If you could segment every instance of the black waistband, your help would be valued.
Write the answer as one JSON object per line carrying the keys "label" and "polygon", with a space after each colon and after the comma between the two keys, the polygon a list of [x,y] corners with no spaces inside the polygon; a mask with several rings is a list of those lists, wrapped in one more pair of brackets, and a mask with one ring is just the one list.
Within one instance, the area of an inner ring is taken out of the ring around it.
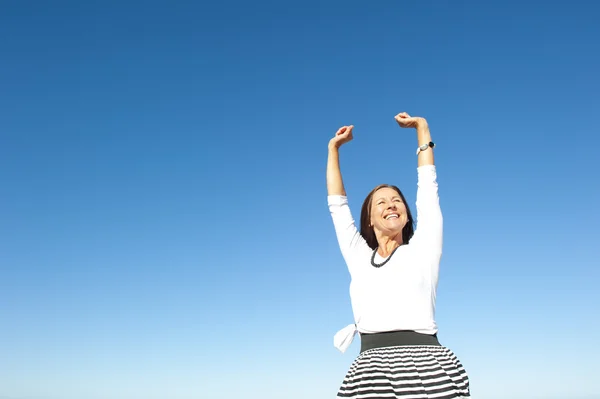
{"label": "black waistband", "polygon": [[370,334],[360,333],[361,341],[361,353],[367,350],[382,347],[416,345],[441,346],[437,338],[437,334],[430,335],[426,334],[418,333],[414,331],[394,331],[388,332]]}

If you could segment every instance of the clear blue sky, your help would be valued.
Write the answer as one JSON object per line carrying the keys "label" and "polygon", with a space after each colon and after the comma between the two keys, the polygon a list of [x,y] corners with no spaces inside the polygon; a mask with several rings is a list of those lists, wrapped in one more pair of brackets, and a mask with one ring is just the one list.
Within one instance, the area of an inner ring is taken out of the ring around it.
{"label": "clear blue sky", "polygon": [[598,396],[599,321],[598,258],[600,183],[598,162],[600,93],[599,6],[590,1],[552,2],[470,1],[311,2],[199,2],[3,1],[0,20],[0,397],[58,399],[209,399],[332,398],[360,347],[358,338],[344,356],[333,347],[333,334],[352,321],[348,292],[349,277],[336,242],[326,203],[325,168],[327,142],[340,125],[355,124],[355,140],[342,150],[342,169],[355,217],[366,193],[381,182],[400,185],[413,208],[416,188],[415,133],[399,129],[392,117],[402,111],[428,118],[434,140],[446,234],[437,309],[441,342],[456,352],[470,374],[474,398],[568,398]]}

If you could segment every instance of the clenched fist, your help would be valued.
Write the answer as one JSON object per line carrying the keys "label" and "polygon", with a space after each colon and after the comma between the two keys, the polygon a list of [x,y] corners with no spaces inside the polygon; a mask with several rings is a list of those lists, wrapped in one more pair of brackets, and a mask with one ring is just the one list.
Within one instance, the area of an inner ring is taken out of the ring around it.
{"label": "clenched fist", "polygon": [[338,130],[333,138],[330,140],[329,145],[330,147],[337,148],[353,139],[352,132],[354,125],[344,126],[339,129]]}
{"label": "clenched fist", "polygon": [[427,122],[425,118],[419,117],[411,117],[407,112],[402,112],[395,116],[395,119],[399,125],[403,128],[414,128],[423,127],[427,126]]}

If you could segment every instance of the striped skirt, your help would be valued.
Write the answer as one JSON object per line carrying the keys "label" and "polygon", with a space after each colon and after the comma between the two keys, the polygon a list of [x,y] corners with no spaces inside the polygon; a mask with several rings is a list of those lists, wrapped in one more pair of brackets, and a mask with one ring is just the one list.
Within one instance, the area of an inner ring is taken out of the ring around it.
{"label": "striped skirt", "polygon": [[445,399],[470,397],[469,380],[464,368],[453,352],[444,346],[424,345],[409,345],[407,346],[394,346],[371,349],[361,352],[351,366],[343,381],[338,393],[337,398],[370,399],[388,398],[419,399],[433,398]]}

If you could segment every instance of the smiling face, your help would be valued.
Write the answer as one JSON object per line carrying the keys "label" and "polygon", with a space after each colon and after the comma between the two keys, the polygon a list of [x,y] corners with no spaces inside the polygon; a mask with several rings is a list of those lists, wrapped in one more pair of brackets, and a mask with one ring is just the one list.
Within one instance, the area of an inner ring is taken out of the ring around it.
{"label": "smiling face", "polygon": [[360,234],[365,240],[370,248],[374,249],[380,246],[376,236],[385,235],[389,237],[396,237],[398,232],[398,227],[403,225],[402,232],[402,244],[407,244],[410,240],[415,232],[414,225],[414,220],[407,204],[406,199],[398,187],[387,184],[380,184],[369,193],[363,202],[360,212]]}
{"label": "smiling face", "polygon": [[388,187],[383,187],[374,192],[371,203],[370,210],[370,223],[374,230],[389,236],[394,236],[400,234],[409,220],[407,209],[401,196],[394,188]]}

